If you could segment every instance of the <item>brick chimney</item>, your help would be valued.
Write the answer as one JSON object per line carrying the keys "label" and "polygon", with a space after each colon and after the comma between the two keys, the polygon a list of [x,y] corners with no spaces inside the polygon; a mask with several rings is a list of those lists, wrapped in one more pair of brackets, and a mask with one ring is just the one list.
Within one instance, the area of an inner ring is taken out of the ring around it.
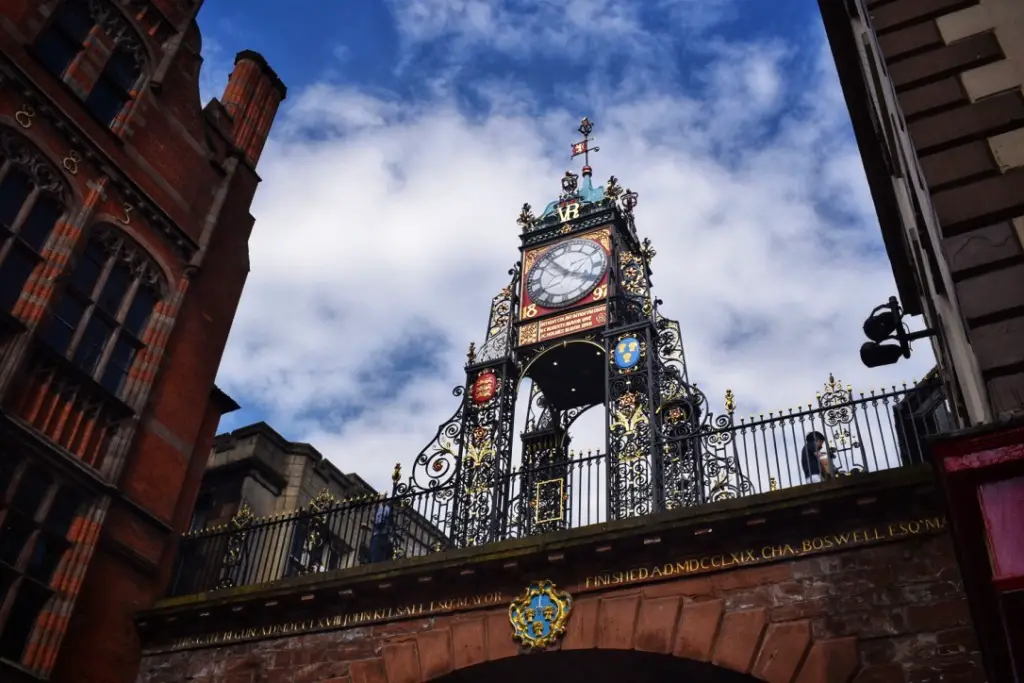
{"label": "brick chimney", "polygon": [[286,97],[287,88],[261,54],[246,49],[236,55],[235,66],[221,100],[226,110],[233,120],[232,133],[234,143],[244,154],[249,163],[255,166],[262,152],[281,101]]}

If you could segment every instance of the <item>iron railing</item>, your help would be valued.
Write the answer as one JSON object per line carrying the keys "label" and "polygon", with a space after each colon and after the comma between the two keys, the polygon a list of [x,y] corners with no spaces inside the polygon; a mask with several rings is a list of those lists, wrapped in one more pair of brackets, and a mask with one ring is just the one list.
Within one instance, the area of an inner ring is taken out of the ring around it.
{"label": "iron railing", "polygon": [[[456,531],[474,511],[465,503],[466,491],[457,490],[458,478],[425,489],[400,485],[397,468],[392,494],[337,502],[327,498],[314,500],[307,508],[282,516],[256,519],[245,505],[227,526],[190,533],[182,539],[171,595],[180,595],[264,583],[292,576],[338,570],[480,543]],[[698,479],[696,504],[708,504],[721,499],[762,494],[811,483],[802,470],[801,455],[808,433],[823,434],[838,477],[923,463],[924,437],[946,431],[951,426],[939,383],[933,379],[917,385],[855,395],[831,379],[814,405],[743,419],[733,419],[731,399],[727,403],[727,427],[711,429],[694,436],[686,451],[698,464],[691,470]],[[612,519],[609,498],[623,495],[615,468],[623,467],[600,453],[570,453],[567,459],[540,467],[520,466],[498,476],[493,492],[502,514],[491,525],[491,542],[598,524]],[[649,508],[658,511],[674,506],[664,496]],[[658,486],[648,484],[649,495],[658,497]],[[609,473],[619,484],[611,487]]]}

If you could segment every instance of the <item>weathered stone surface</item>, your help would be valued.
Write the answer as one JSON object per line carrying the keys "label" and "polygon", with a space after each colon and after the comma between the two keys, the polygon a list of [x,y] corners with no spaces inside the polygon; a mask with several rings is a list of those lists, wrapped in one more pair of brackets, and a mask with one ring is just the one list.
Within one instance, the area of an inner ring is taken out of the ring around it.
{"label": "weathered stone surface", "polygon": [[[939,533],[828,555],[802,558],[776,565],[757,566],[638,587],[619,586],[578,596],[564,639],[552,649],[593,651],[587,658],[603,656],[598,651],[634,650],[640,668],[646,657],[671,655],[745,673],[770,683],[899,683],[937,680],[982,683],[984,676],[949,538]],[[423,683],[473,666],[501,667],[504,658],[529,656],[513,640],[506,606],[490,607],[459,614],[216,648],[148,656],[138,683],[178,683],[185,675],[203,683],[298,683],[331,680],[353,683]]]}

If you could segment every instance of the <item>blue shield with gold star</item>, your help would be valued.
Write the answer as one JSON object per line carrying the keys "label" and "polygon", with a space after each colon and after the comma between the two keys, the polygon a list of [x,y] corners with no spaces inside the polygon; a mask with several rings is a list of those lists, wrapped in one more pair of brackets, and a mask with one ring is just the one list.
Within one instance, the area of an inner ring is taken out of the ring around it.
{"label": "blue shield with gold star", "polygon": [[566,624],[572,609],[572,600],[568,593],[558,591],[552,581],[542,581],[530,585],[522,596],[513,601],[509,609],[509,616],[513,629],[513,639],[530,648],[545,648],[552,644],[565,633]]}
{"label": "blue shield with gold star", "polygon": [[638,339],[634,337],[626,337],[619,340],[614,349],[613,355],[614,363],[620,369],[625,370],[635,367],[640,360],[641,355],[640,350],[640,343]]}

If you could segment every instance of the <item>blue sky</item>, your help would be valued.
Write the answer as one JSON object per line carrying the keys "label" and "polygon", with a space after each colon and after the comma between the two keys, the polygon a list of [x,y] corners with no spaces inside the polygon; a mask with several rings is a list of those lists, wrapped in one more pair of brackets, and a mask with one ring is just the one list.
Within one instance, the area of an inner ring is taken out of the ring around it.
{"label": "blue sky", "polygon": [[[691,373],[717,407],[726,388],[733,389],[743,415],[811,402],[830,372],[863,390],[921,376],[933,363],[923,343],[911,361],[872,371],[859,365],[860,323],[895,290],[814,0],[388,0],[348,3],[207,0],[198,18],[204,37],[203,97],[222,92],[236,51],[251,48],[264,54],[290,88],[259,169],[264,181],[253,206],[252,273],[218,380],[245,408],[221,422],[224,430],[263,418],[291,439],[307,439],[343,468],[384,486],[394,461],[409,463],[456,406],[449,389],[462,381],[466,345],[481,342],[491,298],[505,283],[519,243],[515,218],[523,201],[541,207],[556,196],[563,171],[579,167],[567,155],[580,116],[591,116],[601,152],[592,159],[597,182],[613,174],[639,194],[638,228],[658,249],[653,278],[666,315],[681,321]],[[601,448],[602,417],[592,410],[577,426],[576,444]]]}

